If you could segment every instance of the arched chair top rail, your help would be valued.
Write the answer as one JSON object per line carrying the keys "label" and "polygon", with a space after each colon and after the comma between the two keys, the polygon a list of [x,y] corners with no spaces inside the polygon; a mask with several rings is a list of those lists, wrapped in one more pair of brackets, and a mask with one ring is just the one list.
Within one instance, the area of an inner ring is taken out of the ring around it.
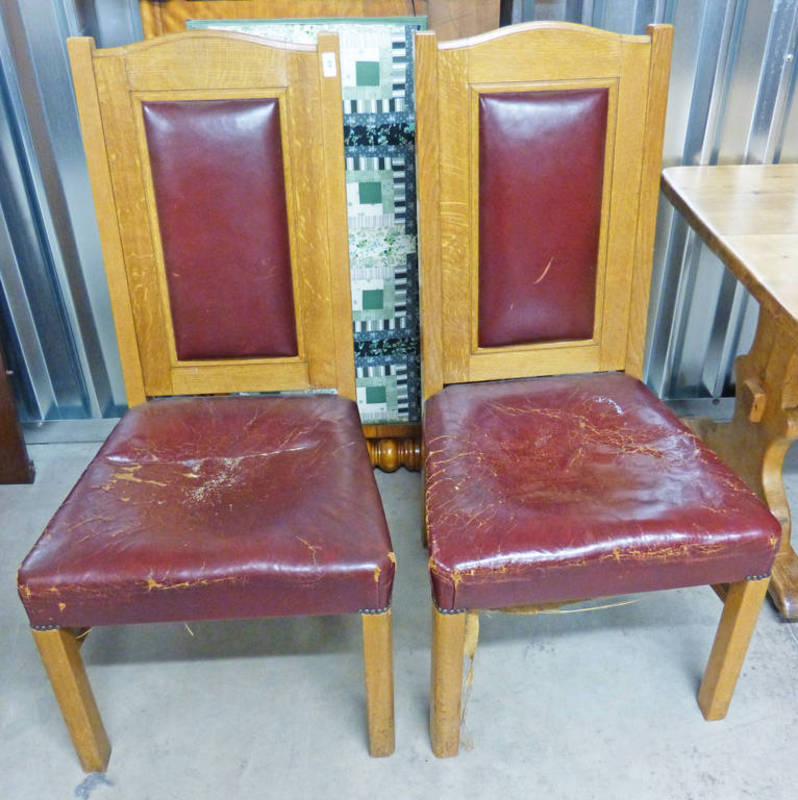
{"label": "arched chair top rail", "polygon": [[[592,37],[598,40],[602,40],[635,43],[642,43],[650,40],[650,34],[642,35],[623,34],[574,23],[550,20],[521,23],[496,29],[470,37],[445,41],[438,44],[439,50],[452,50],[478,46],[511,36],[527,35],[531,32],[546,30],[559,30],[565,34]],[[431,30],[416,33],[416,36],[425,36],[436,35]],[[649,25],[649,29],[657,26]]]}
{"label": "arched chair top rail", "polygon": [[[193,40],[211,40],[216,39],[221,41],[234,39],[244,43],[248,43],[261,47],[266,46],[288,51],[317,52],[317,45],[271,39],[264,37],[227,30],[194,30],[169,34],[128,44],[113,48],[104,48],[95,50],[95,57],[117,57],[158,48],[184,47]],[[94,43],[93,37],[75,37],[89,39]]]}

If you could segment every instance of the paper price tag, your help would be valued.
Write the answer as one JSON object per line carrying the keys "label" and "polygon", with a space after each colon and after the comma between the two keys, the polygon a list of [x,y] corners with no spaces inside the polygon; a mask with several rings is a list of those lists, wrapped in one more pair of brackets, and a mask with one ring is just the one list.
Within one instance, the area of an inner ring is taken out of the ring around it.
{"label": "paper price tag", "polygon": [[323,76],[329,78],[337,77],[336,56],[334,52],[322,52],[322,66]]}

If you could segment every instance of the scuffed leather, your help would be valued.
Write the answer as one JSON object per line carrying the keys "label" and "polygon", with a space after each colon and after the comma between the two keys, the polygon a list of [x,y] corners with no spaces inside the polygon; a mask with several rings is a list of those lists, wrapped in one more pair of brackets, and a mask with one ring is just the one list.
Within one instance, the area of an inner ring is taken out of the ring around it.
{"label": "scuffed leather", "polygon": [[330,394],[305,397],[220,397],[153,400],[126,413],[21,566],[18,589],[32,625],[71,626],[305,614],[333,614],[383,608],[390,602],[395,559],[354,402]]}
{"label": "scuffed leather", "polygon": [[552,602],[731,581],[769,573],[779,541],[781,526],[754,494],[641,383],[622,374],[596,374],[449,386],[427,401],[425,421],[427,527],[434,598],[440,609],[487,608]]}
{"label": "scuffed leather", "polygon": [[480,94],[479,193],[479,346],[488,347],[556,340],[589,339],[593,336],[596,274],[600,225],[608,94],[605,89]]}
{"label": "scuffed leather", "polygon": [[297,349],[278,100],[271,98],[200,101],[142,102],[167,278],[177,354],[180,359],[295,356]]}

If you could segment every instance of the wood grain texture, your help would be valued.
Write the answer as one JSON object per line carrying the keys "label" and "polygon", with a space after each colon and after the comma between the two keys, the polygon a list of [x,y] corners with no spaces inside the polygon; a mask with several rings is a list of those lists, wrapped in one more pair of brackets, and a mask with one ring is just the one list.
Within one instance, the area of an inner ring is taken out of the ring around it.
{"label": "wood grain texture", "polygon": [[[426,2],[415,2],[416,14],[428,14],[428,27],[436,32],[441,40],[445,40],[468,37],[498,28],[499,22],[500,0],[426,0]],[[421,9],[424,5],[428,6],[426,12]]]}
{"label": "wood grain texture", "polygon": [[742,581],[729,585],[720,623],[698,695],[699,705],[707,721],[725,718],[770,579]]}
{"label": "wood grain texture", "polygon": [[711,249],[749,290],[770,315],[792,328],[798,328],[798,285],[793,278],[798,265],[798,164],[740,165],[701,167],[669,167],[662,172],[662,188],[666,195]]}
{"label": "wood grain texture", "polygon": [[[337,204],[346,203],[341,191],[331,191],[329,165],[342,158],[340,147],[326,150],[326,144],[336,145],[336,132],[343,127],[340,100],[330,110],[329,95],[322,90],[331,83],[340,92],[339,76],[323,80],[320,59],[292,60],[287,66],[290,89],[286,93],[286,133],[283,139],[287,186],[291,257],[295,278],[294,289],[298,304],[297,312],[298,327],[308,368],[309,386],[337,386],[337,377],[342,373],[350,378],[340,392],[352,398],[354,387],[353,337],[349,327],[349,365],[339,361],[340,325],[351,317],[350,304],[343,318],[336,320],[335,312],[341,312],[340,294],[334,293],[334,287],[345,291],[349,285],[346,218],[340,221],[341,208],[336,209]],[[336,35],[334,46],[328,38],[324,49],[334,51],[335,61],[339,63]],[[332,261],[330,243],[337,238],[338,263]],[[337,131],[327,133],[334,140],[326,141],[323,125],[333,123]],[[335,230],[329,228],[330,221],[340,223]]]}
{"label": "wood grain texture", "polygon": [[100,106],[105,150],[110,170],[114,205],[98,209],[98,217],[115,217],[121,246],[127,289],[134,319],[138,352],[146,396],[172,394],[169,326],[163,309],[168,307],[161,295],[165,281],[159,273],[154,234],[151,228],[143,170],[144,158],[137,146],[137,125],[131,109],[125,61],[117,57],[97,56],[94,60],[95,79]]}
{"label": "wood grain texture", "polygon": [[[471,206],[472,199],[471,181],[475,179],[470,170],[472,148],[478,145],[469,137],[471,111],[469,81],[469,56],[467,50],[459,49],[444,54],[438,51],[437,84],[439,117],[438,128],[439,171],[437,177],[440,187],[438,211],[440,219],[440,259],[442,311],[443,382],[448,383],[468,381],[470,367],[472,316],[477,311],[470,304],[474,294],[471,286],[471,258],[474,251]],[[419,172],[420,185],[427,176]],[[422,271],[421,284],[426,283],[426,276]],[[424,222],[422,218],[421,234],[423,238]]]}
{"label": "wood grain texture", "polygon": [[330,292],[333,308],[333,324],[335,339],[335,361],[336,367],[335,384],[341,394],[356,400],[351,311],[352,307],[351,286],[348,269],[349,259],[347,238],[339,235],[341,230],[348,230],[345,175],[343,127],[336,124],[341,116],[341,71],[338,53],[338,37],[330,34],[319,34],[318,45],[320,53],[332,53],[338,65],[335,76],[329,78],[320,73],[318,77],[321,88],[321,128],[324,136],[325,176],[328,196],[336,199],[326,206],[329,257],[332,265],[347,265],[346,273],[343,269],[331,276]]}
{"label": "wood grain texture", "polygon": [[363,426],[363,431],[367,439],[367,444],[372,465],[386,472],[392,472],[401,467],[414,471],[420,470],[422,465],[422,453],[421,426],[417,424],[402,424],[367,424]]}
{"label": "wood grain texture", "polygon": [[[412,15],[413,3],[408,0],[169,0],[157,2],[150,0],[140,0],[139,5],[144,33],[146,38],[184,31],[187,19],[240,19],[335,17],[391,16]],[[427,13],[427,0],[418,0],[415,11],[420,14]]]}
{"label": "wood grain texture", "polygon": [[228,394],[243,391],[286,391],[310,384],[307,363],[299,360],[252,359],[250,363],[230,364],[222,361],[192,362],[179,362],[171,370],[170,380],[173,394],[179,395],[216,394]]}
{"label": "wood grain texture", "polygon": [[[415,33],[416,97],[416,151],[418,178],[419,254],[422,267],[420,285],[420,310],[422,401],[443,388],[443,349],[442,330],[443,310],[442,277],[440,268],[441,250],[441,218],[438,212],[440,201],[440,175],[437,38],[434,33]],[[426,264],[431,266],[426,269],[422,268]]]}
{"label": "wood grain texture", "polygon": [[78,640],[71,631],[61,629],[44,631],[32,630],[33,637],[46,670],[83,769],[87,772],[103,772],[108,764],[111,748],[91,690],[79,652]]}
{"label": "wood grain texture", "polygon": [[673,35],[673,29],[669,26],[653,25],[647,29],[652,41],[648,83],[643,164],[641,178],[639,215],[636,229],[634,277],[631,288],[630,312],[626,352],[626,373],[642,379],[645,348],[657,211],[659,196],[659,172],[661,168]]}
{"label": "wood grain texture", "polygon": [[140,0],[139,4],[145,38],[184,31],[187,19],[262,19],[267,18],[370,17],[428,15],[428,26],[437,31],[443,39],[466,37],[499,27],[499,0],[384,0],[167,0],[160,2]]}
{"label": "wood grain texture", "polygon": [[463,660],[465,643],[466,613],[443,614],[432,605],[432,641],[430,707],[430,739],[433,752],[439,758],[456,756],[459,750],[460,736]]}
{"label": "wood grain texture", "polygon": [[[798,338],[793,330],[774,318],[763,308],[760,312],[757,330],[751,350],[735,361],[736,391],[734,416],[730,422],[718,422],[708,419],[693,420],[695,430],[730,467],[735,470],[768,506],[780,523],[782,531],[779,549],[773,568],[770,594],[781,614],[788,619],[798,618],[798,559],[791,543],[791,516],[782,476],[783,461],[789,448],[798,436]],[[751,384],[760,387],[755,394],[748,389]]]}
{"label": "wood grain texture", "polygon": [[[90,39],[72,40],[69,46],[74,61],[75,83],[89,154],[92,180],[124,370],[131,404],[143,401],[145,396],[320,388],[335,388],[346,397],[355,397],[340,93],[340,68],[333,77],[324,78],[316,46],[281,44],[267,46],[262,39],[228,32],[196,31],[105,51],[96,51]],[[299,357],[292,359],[239,358],[201,361],[180,361],[176,356],[167,283],[141,108],[142,100],[185,100],[266,97],[279,100]],[[320,49],[338,54],[336,35],[320,36]]]}
{"label": "wood grain texture", "polygon": [[782,477],[782,465],[788,448],[798,436],[798,283],[794,278],[798,264],[798,164],[760,165],[667,168],[663,171],[662,186],[666,195],[713,251],[760,303],[760,317],[751,350],[735,362],[736,392],[734,419],[725,424],[702,419],[694,423],[700,435],[755,491],[781,523],[782,535],[768,590],[781,615],[789,619],[798,619],[798,560],[791,543],[791,519]]}
{"label": "wood grain texture", "polygon": [[[528,80],[545,80],[549,79],[576,80],[586,77],[584,57],[587,49],[592,55],[592,66],[586,72],[593,76],[616,75],[625,41],[641,41],[648,37],[620,35],[607,31],[566,22],[548,21],[523,23],[507,28],[494,30],[471,37],[468,43],[457,41],[440,43],[440,50],[458,50],[464,45],[480,48],[481,52],[468,77],[474,82],[489,82],[498,79],[514,79],[522,71]],[[537,31],[538,43],[545,41],[543,50],[530,59],[529,40],[523,36],[506,39],[508,32],[526,34]],[[582,42],[575,45],[574,34],[582,38]]]}
{"label": "wood grain texture", "polygon": [[404,467],[409,470],[416,471],[420,470],[423,462],[421,441],[419,437],[407,438],[390,438],[383,435],[367,439],[367,445],[372,465],[377,467],[386,472],[396,471],[400,467]]}
{"label": "wood grain texture", "polygon": [[145,401],[144,381],[138,350],[134,317],[129,293],[120,233],[115,214],[109,212],[114,206],[114,193],[103,132],[102,121],[93,68],[94,42],[89,38],[70,38],[67,42],[83,138],[111,301],[112,310],[128,404],[132,407]]}
{"label": "wood grain texture", "polygon": [[362,614],[363,642],[370,756],[383,757],[393,754],[395,747],[392,642],[392,619],[390,610],[379,614]]}
{"label": "wood grain texture", "polygon": [[[667,26],[652,26],[649,36],[623,36],[567,23],[530,23],[478,36],[464,42],[438,43],[433,33],[417,34],[417,103],[422,313],[422,371],[425,399],[447,383],[551,374],[628,369],[636,376],[640,373],[650,279],[656,211],[656,179],[660,165],[670,40]],[[595,88],[600,86],[608,89],[608,120],[605,147],[605,170],[597,266],[596,321],[594,339],[491,348],[477,347],[478,269],[479,138],[477,104],[481,92]]]}
{"label": "wood grain texture", "polygon": [[417,437],[420,432],[420,425],[413,423],[378,423],[376,424],[364,424],[363,429],[365,434],[370,437],[387,437],[394,438]]}
{"label": "wood grain texture", "polygon": [[[633,76],[648,75],[651,48],[648,43],[624,41],[618,81],[617,115],[614,121],[615,141],[607,154],[607,160],[612,160],[612,168],[605,173],[604,193],[610,195],[608,207],[603,205],[603,227],[607,228],[607,252],[605,265],[599,261],[598,288],[603,291],[604,307],[600,326],[596,331],[601,350],[600,362],[602,371],[626,369],[625,358],[631,308],[631,292],[635,271],[635,231],[640,217],[640,180],[643,167],[645,128],[645,112],[648,85],[646,81],[634,80]],[[608,118],[612,119],[613,107],[611,102]],[[655,215],[646,223],[654,225]],[[614,126],[608,121],[609,130]]]}
{"label": "wood grain texture", "polygon": [[599,344],[580,343],[566,344],[542,343],[538,345],[481,349],[470,357],[467,380],[473,381],[540,376],[566,372],[594,372],[602,369],[602,352]]}

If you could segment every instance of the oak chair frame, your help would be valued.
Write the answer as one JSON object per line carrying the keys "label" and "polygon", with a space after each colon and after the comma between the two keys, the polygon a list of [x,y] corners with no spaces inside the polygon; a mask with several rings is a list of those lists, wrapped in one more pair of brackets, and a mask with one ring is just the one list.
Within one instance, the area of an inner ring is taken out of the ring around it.
{"label": "oak chair frame", "polygon": [[[337,34],[319,34],[317,46],[285,44],[227,32],[202,31],[174,35],[115,49],[97,50],[91,38],[70,38],[68,46],[129,405],[134,407],[152,396],[333,388],[346,398],[355,399],[339,69]],[[227,97],[279,97],[298,348],[297,357],[181,361],[176,357],[158,225],[141,110],[141,100],[221,99]],[[111,750],[78,650],[87,631],[51,627],[32,632],[81,763],[85,771],[103,771]],[[370,754],[387,756],[394,750],[394,724],[391,610],[361,614]]]}
{"label": "oak chair frame", "polygon": [[[670,25],[650,25],[645,36],[620,35],[569,23],[527,23],[465,40],[439,44],[434,33],[416,33],[417,130],[420,224],[422,379],[424,401],[451,383],[583,372],[620,371],[637,378],[642,377],[668,82],[673,31]],[[609,96],[604,183],[598,257],[594,337],[590,339],[484,348],[477,341],[479,196],[478,102],[480,92],[525,91],[607,87]],[[456,756],[459,748],[464,647],[475,652],[479,609],[444,613],[433,604],[430,706],[430,738],[434,753],[440,757]],[[715,720],[725,715],[770,578],[731,583],[697,700],[706,719]],[[540,607],[511,610],[536,613]]]}

